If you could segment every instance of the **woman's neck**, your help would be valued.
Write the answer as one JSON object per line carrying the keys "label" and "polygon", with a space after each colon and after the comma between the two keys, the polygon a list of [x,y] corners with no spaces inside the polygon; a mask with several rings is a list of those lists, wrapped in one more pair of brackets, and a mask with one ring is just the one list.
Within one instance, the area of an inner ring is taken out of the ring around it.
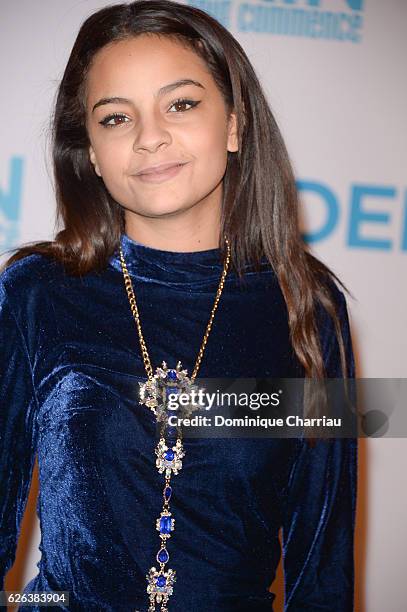
{"label": "woman's neck", "polygon": [[132,239],[146,246],[162,250],[184,252],[203,251],[219,247],[220,217],[220,210],[207,208],[205,211],[193,209],[198,207],[193,207],[178,214],[159,217],[148,217],[137,214],[131,211],[125,210],[125,232]]}

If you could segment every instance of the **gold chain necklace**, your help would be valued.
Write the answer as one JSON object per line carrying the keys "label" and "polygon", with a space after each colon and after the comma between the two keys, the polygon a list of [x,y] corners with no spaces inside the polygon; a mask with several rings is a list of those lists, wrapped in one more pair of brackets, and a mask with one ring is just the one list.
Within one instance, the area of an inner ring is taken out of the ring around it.
{"label": "gold chain necklace", "polygon": [[[165,480],[163,492],[163,504],[160,516],[156,521],[156,528],[161,539],[161,546],[155,558],[161,567],[157,570],[155,566],[151,567],[146,577],[148,583],[147,588],[150,603],[148,612],[155,612],[157,604],[161,604],[161,612],[168,612],[167,602],[169,597],[173,592],[173,585],[176,580],[176,571],[171,569],[165,570],[165,566],[169,559],[169,554],[165,543],[174,529],[175,521],[171,514],[169,507],[172,490],[170,485],[171,475],[177,474],[182,467],[182,459],[185,455],[181,440],[182,436],[180,427],[169,427],[168,431],[176,429],[177,433],[176,443],[172,446],[167,446],[165,438],[165,430],[168,425],[168,400],[180,394],[189,394],[196,389],[194,382],[199,369],[217,308],[223,289],[230,261],[230,244],[225,235],[227,252],[222,273],[212,309],[194,369],[190,378],[179,360],[175,369],[169,369],[164,360],[161,367],[157,367],[154,375],[146,344],[142,332],[140,318],[132,282],[126,264],[121,244],[119,250],[126,291],[128,296],[131,310],[136,323],[144,365],[147,376],[147,381],[139,383],[140,403],[146,405],[155,414],[157,422],[162,424],[160,437],[155,452],[157,457],[156,463],[159,473],[165,472]],[[183,402],[183,414],[188,417],[197,406],[191,403],[187,405]]]}

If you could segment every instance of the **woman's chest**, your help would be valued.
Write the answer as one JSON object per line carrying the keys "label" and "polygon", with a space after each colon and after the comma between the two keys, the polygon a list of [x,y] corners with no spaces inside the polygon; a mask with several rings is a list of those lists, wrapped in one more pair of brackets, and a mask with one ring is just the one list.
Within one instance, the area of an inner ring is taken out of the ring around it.
{"label": "woman's chest", "polygon": [[[143,466],[149,465],[154,454],[155,420],[150,410],[139,404],[139,383],[146,379],[145,367],[137,329],[124,288],[120,282],[110,283],[95,280],[67,286],[67,290],[51,293],[44,309],[36,314],[41,321],[32,340],[35,345],[34,377],[39,403],[37,418],[44,458],[56,453],[73,455],[94,461],[97,455],[104,457],[103,464],[121,465],[127,461],[143,473]],[[232,284],[229,291],[225,290],[215,314],[197,377],[223,379],[295,376],[297,371],[290,348],[285,310],[278,293],[254,283],[242,291]],[[161,284],[141,283],[136,293],[143,337],[154,369],[164,361],[172,368],[179,362],[192,374],[207,327],[216,289],[206,286],[198,290],[171,290]],[[250,482],[250,473],[260,475],[269,463],[273,445],[260,440],[218,440],[185,440],[194,448],[193,481],[213,460],[220,483],[233,482],[244,470]],[[258,460],[252,444],[265,447]]]}

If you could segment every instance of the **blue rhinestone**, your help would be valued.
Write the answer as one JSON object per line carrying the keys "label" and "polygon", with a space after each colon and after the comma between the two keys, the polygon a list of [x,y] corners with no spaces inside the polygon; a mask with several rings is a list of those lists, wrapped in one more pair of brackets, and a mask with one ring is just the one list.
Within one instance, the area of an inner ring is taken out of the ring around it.
{"label": "blue rhinestone", "polygon": [[171,517],[165,516],[164,516],[160,518],[160,533],[170,533],[171,529]]}
{"label": "blue rhinestone", "polygon": [[166,584],[166,578],[163,576],[161,575],[157,577],[156,581],[156,585],[159,587],[164,587]]}
{"label": "blue rhinestone", "polygon": [[173,450],[171,449],[169,449],[164,452],[164,458],[168,461],[172,461],[174,458],[175,454]]}
{"label": "blue rhinestone", "polygon": [[171,369],[167,371],[167,375],[168,379],[173,380],[177,380],[177,375],[176,370],[172,369]]}
{"label": "blue rhinestone", "polygon": [[166,500],[169,500],[171,496],[172,492],[172,488],[171,486],[167,486],[164,491],[164,496]]}
{"label": "blue rhinestone", "polygon": [[162,563],[166,563],[169,559],[169,555],[168,553],[165,549],[161,549],[158,554],[157,557],[158,561]]}
{"label": "blue rhinestone", "polygon": [[178,395],[180,391],[179,388],[174,386],[175,387],[166,387],[166,394],[168,398],[171,394],[175,394]]}

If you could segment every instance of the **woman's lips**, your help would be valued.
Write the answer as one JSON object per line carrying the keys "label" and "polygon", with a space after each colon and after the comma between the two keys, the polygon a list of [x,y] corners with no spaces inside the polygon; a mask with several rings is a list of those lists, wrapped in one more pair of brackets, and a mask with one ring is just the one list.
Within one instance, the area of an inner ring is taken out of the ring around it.
{"label": "woman's lips", "polygon": [[174,177],[179,174],[183,167],[187,165],[187,162],[181,165],[175,165],[162,171],[158,171],[150,172],[146,174],[141,174],[135,175],[138,179],[145,183],[160,183],[170,179]]}

